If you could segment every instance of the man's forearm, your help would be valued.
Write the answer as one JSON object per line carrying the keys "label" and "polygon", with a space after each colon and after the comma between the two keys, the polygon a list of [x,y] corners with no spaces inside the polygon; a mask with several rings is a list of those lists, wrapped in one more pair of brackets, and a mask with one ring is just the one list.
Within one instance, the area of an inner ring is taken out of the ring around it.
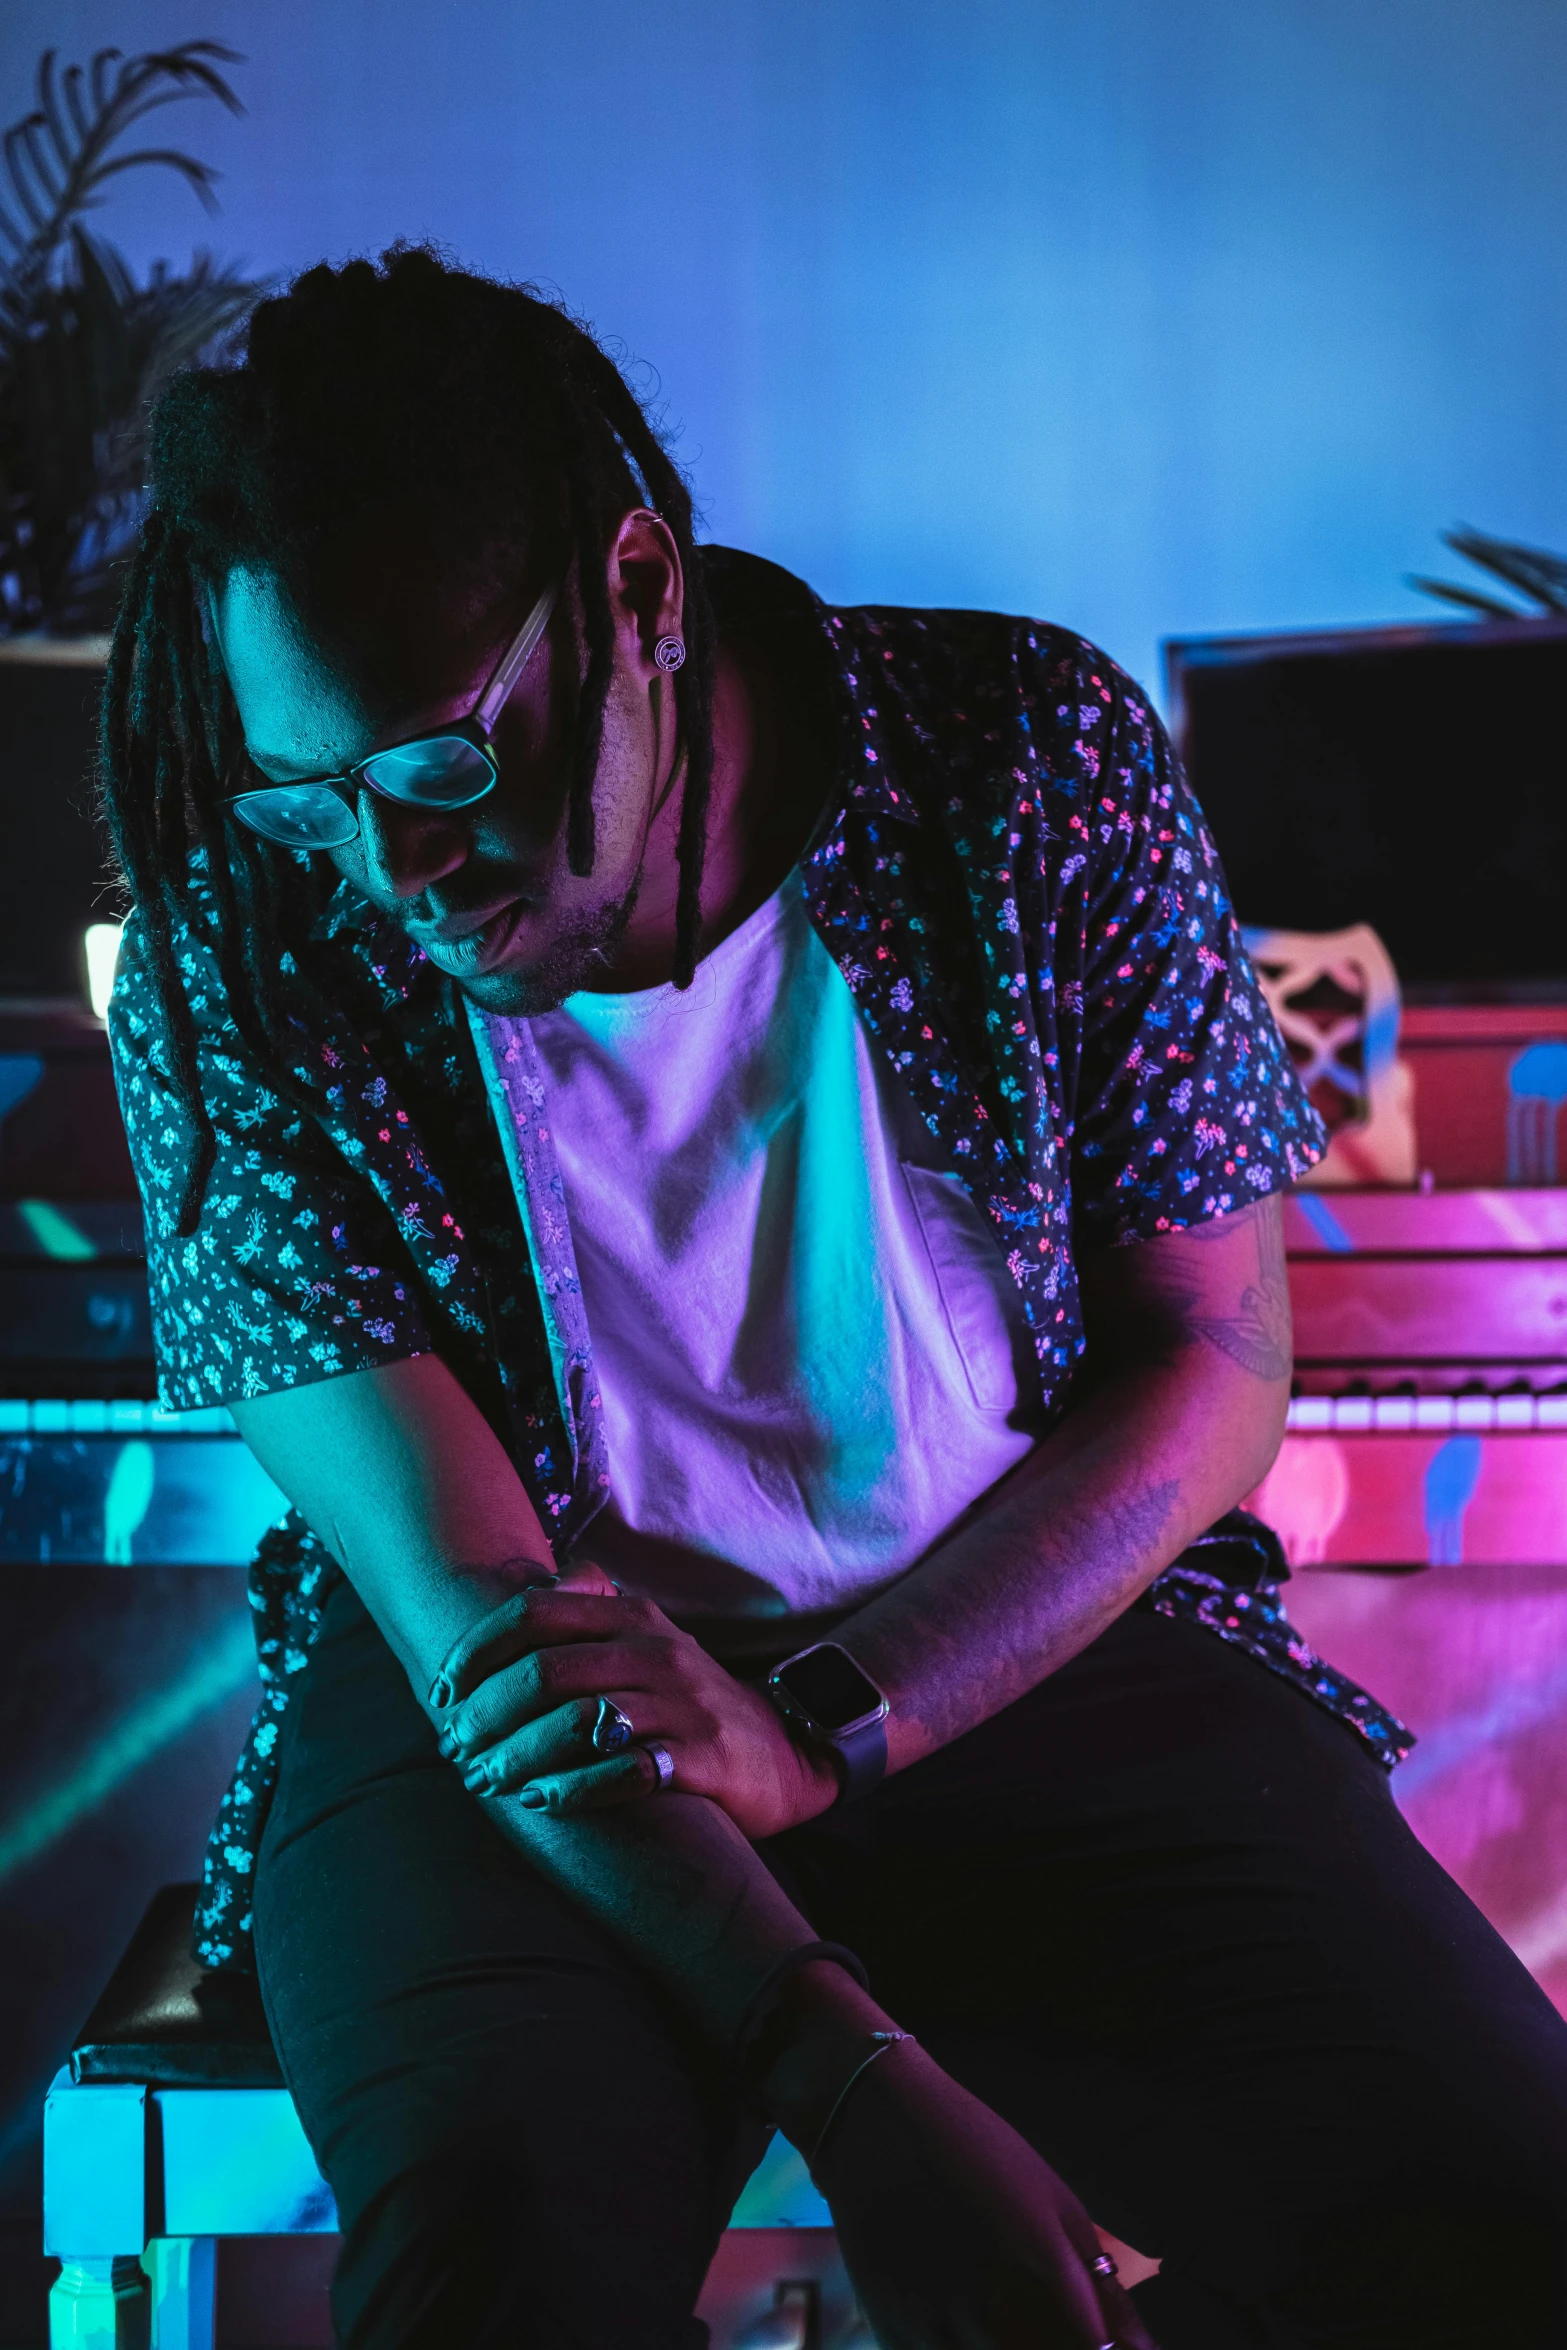
{"label": "man's forearm", "polygon": [[[417,1699],[435,1721],[431,1684],[454,1642],[488,1613],[549,1572],[550,1548],[503,1450],[446,1368],[431,1356],[243,1403],[235,1412],[248,1443],[338,1558],[405,1669]],[[501,1833],[634,1954],[721,2046],[729,2042],[755,1990],[778,1959],[814,1936],[728,1815],[702,1797],[668,1794],[569,1820],[554,1820],[503,1796],[481,1798]]]}
{"label": "man's forearm", "polygon": [[841,1628],[839,1635],[893,1702],[887,1737],[891,1768],[902,1768],[1002,1709],[1086,1647],[1194,1537],[1253,1488],[1276,1451],[1288,1391],[1289,1331],[1277,1202],[1268,1202],[1183,1239],[1181,1252],[1128,1250],[1139,1286],[1129,1312],[1120,1300],[1125,1366],[1099,1384],[934,1553]]}
{"label": "man's forearm", "polygon": [[720,2048],[730,2047],[756,1991],[778,1959],[814,1938],[813,1929],[781,1890],[750,1843],[719,1806],[702,1797],[669,1792],[635,1804],[557,1821],[508,1797],[488,1798],[485,1806],[502,1832],[540,1871],[624,1945]]}
{"label": "man's forearm", "polygon": [[893,1702],[888,1727],[890,1765],[900,1769],[1002,1709],[1091,1643],[1207,1523],[1239,1497],[1204,1474],[1188,1449],[1169,1445],[1162,1384],[1150,1380],[1107,1389],[1073,1413],[946,1541],[888,1592],[855,1615],[837,1634]]}
{"label": "man's forearm", "polygon": [[[543,1874],[635,1956],[720,2048],[731,2044],[757,1988],[780,1957],[815,1938],[813,1929],[785,1895],[751,1844],[720,1807],[700,1796],[672,1793],[560,1820],[505,1795],[478,1798],[500,1832]],[[425,1696],[452,1638],[538,1572],[528,1558],[506,1566],[426,1565],[422,1574],[359,1561],[356,1582],[394,1647],[424,1708],[436,1717]]]}

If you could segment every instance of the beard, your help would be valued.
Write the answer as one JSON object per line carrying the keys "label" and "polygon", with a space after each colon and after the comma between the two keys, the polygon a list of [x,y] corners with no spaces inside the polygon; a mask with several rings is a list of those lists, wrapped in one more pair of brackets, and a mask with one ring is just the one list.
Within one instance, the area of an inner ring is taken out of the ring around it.
{"label": "beard", "polygon": [[571,928],[561,933],[536,962],[526,968],[502,966],[457,983],[483,1011],[505,1017],[535,1018],[558,1008],[573,994],[582,990],[608,963],[634,912],[641,884],[640,868],[625,896],[584,914]]}

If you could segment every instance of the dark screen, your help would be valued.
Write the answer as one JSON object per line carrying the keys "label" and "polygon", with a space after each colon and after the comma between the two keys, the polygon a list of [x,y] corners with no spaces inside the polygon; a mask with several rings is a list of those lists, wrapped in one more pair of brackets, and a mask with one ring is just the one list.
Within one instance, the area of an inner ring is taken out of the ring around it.
{"label": "dark screen", "polygon": [[878,1701],[865,1676],[841,1648],[827,1645],[788,1667],[785,1677],[790,1692],[815,1721],[829,1728],[838,1727],[874,1710]]}
{"label": "dark screen", "polygon": [[1567,755],[1562,736],[1567,694],[1567,627],[1366,631],[1322,640],[1240,640],[1172,645],[1169,658],[1177,726],[1193,783],[1213,829],[1242,922],[1321,932],[1368,921],[1382,936],[1405,983],[1567,982]]}

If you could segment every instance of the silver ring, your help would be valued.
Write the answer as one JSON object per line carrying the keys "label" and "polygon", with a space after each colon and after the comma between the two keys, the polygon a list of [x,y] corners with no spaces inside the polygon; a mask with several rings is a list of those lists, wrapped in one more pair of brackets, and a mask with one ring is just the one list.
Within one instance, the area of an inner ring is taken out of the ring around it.
{"label": "silver ring", "polygon": [[1093,2273],[1106,2278],[1115,2278],[1118,2274],[1118,2266],[1112,2258],[1101,2251],[1092,2261],[1090,2265]]}
{"label": "silver ring", "polygon": [[629,1718],[612,1700],[602,1696],[597,1701],[597,1711],[590,1737],[591,1745],[597,1753],[607,1756],[620,1752],[634,1737],[634,1727]]}
{"label": "silver ring", "polygon": [[657,1776],[657,1785],[649,1792],[662,1792],[671,1785],[675,1772],[674,1759],[665,1746],[649,1740],[643,1742],[643,1750],[653,1763]]}

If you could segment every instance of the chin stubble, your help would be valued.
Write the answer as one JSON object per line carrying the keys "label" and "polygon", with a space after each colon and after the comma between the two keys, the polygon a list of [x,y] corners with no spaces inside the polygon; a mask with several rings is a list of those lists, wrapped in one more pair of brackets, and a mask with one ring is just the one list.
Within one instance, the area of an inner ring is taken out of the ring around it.
{"label": "chin stubble", "polygon": [[597,968],[608,966],[612,951],[628,928],[637,900],[641,878],[640,871],[624,898],[600,908],[556,939],[537,963],[526,969],[498,969],[461,984],[484,1010],[510,1017],[533,1018],[556,1009],[572,994],[580,990]]}

